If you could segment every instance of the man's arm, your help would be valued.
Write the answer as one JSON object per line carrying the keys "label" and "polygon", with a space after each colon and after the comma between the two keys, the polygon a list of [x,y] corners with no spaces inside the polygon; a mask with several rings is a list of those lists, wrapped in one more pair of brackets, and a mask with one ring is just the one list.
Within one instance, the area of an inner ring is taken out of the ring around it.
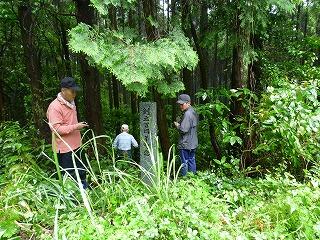
{"label": "man's arm", "polygon": [[137,148],[138,146],[138,144],[134,137],[132,136],[131,142],[134,147]]}
{"label": "man's arm", "polygon": [[187,111],[184,116],[182,121],[178,127],[177,127],[180,132],[184,134],[188,132],[189,131],[191,126],[190,121],[191,123],[190,119],[190,115]]}
{"label": "man's arm", "polygon": [[113,148],[117,149],[118,147],[118,138],[119,138],[117,135],[113,143]]}

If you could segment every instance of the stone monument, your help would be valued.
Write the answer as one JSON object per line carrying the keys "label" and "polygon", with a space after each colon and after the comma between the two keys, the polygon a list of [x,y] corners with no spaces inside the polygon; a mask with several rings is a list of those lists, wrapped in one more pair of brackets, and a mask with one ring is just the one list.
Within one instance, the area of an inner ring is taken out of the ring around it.
{"label": "stone monument", "polygon": [[144,182],[151,185],[155,182],[155,172],[157,161],[157,119],[156,102],[141,102],[140,105],[140,165],[142,170],[141,173],[141,177]]}

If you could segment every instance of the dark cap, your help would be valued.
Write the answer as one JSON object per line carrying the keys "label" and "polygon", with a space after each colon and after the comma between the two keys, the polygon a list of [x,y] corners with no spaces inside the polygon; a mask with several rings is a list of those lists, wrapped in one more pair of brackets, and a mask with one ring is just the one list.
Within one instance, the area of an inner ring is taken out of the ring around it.
{"label": "dark cap", "polygon": [[182,104],[187,103],[191,101],[190,96],[186,94],[182,94],[180,95],[179,96],[177,102],[178,104]]}
{"label": "dark cap", "polygon": [[66,77],[62,79],[61,82],[61,88],[70,88],[76,91],[79,91],[80,89],[79,85],[78,85],[72,77]]}

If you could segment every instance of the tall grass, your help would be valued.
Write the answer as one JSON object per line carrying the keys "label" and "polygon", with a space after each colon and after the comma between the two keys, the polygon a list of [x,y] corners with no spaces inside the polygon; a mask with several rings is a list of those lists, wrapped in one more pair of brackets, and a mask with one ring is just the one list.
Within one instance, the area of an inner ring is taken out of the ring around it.
{"label": "tall grass", "polygon": [[[0,176],[6,183],[1,183],[0,202],[0,239],[17,239],[20,235],[38,239],[152,239],[292,239],[320,239],[320,202],[319,177],[310,176],[310,182],[300,184],[289,174],[280,172],[267,175],[262,179],[243,178],[201,173],[185,178],[178,178],[179,169],[175,165],[174,147],[170,148],[169,158],[166,163],[157,149],[154,150],[154,169],[148,171],[135,162],[128,159],[117,160],[111,147],[107,155],[100,152],[100,136],[94,136],[88,131],[89,140],[85,141],[81,149],[83,151],[90,147],[92,155],[85,155],[85,160],[90,160],[86,168],[88,175],[94,183],[91,190],[84,191],[77,176],[75,180],[65,175],[57,180],[44,171],[33,161],[28,158],[6,167],[5,174]],[[144,170],[153,181],[148,185],[140,179],[140,173]],[[102,139],[110,145],[111,139],[103,135]],[[54,162],[54,158],[43,152],[42,155]]]}
{"label": "tall grass", "polygon": [[[176,158],[173,145],[171,148],[168,155],[166,172],[164,170],[163,157],[159,149],[159,143],[157,137],[155,140],[156,146],[149,146],[145,141],[150,157],[151,165],[151,169],[146,169],[131,159],[126,159],[116,160],[115,153],[113,148],[110,155],[112,166],[110,171],[103,170],[101,167],[98,139],[111,142],[111,139],[107,135],[95,136],[92,130],[87,130],[83,136],[82,141],[90,134],[91,138],[82,144],[81,148],[77,151],[84,151],[89,148],[93,151],[93,159],[89,159],[87,154],[84,155],[86,164],[85,165],[83,159],[79,158],[64,139],[54,129],[54,135],[60,139],[69,149],[73,153],[72,158],[76,179],[72,179],[68,172],[70,180],[75,182],[81,195],[81,200],[86,210],[91,221],[92,226],[99,226],[96,221],[95,213],[99,209],[93,209],[93,206],[90,193],[89,194],[83,189],[79,173],[79,170],[76,165],[76,160],[82,163],[88,176],[92,179],[95,185],[94,195],[101,193],[100,197],[106,199],[107,203],[110,204],[108,201],[108,194],[110,194],[110,189],[114,189],[119,180],[125,187],[127,191],[125,192],[120,189],[116,189],[117,193],[122,195],[123,199],[127,196],[133,196],[136,192],[136,184],[138,183],[146,189],[148,193],[156,196],[160,199],[169,199],[170,187],[174,186],[177,182],[178,175],[181,168],[181,166],[176,173],[176,165],[175,167]],[[147,182],[140,178],[138,174],[131,174],[122,170],[117,167],[117,163],[124,163],[138,169],[148,178]],[[56,164],[57,173],[59,177],[59,181],[62,185],[62,190],[66,181],[64,181],[60,173],[61,168],[58,163],[56,153],[55,153],[52,161]],[[58,208],[57,210],[54,224],[54,228],[57,232],[59,222],[58,219]],[[98,169],[93,170],[92,163],[97,162]],[[101,228],[97,227],[96,231],[101,231]]]}

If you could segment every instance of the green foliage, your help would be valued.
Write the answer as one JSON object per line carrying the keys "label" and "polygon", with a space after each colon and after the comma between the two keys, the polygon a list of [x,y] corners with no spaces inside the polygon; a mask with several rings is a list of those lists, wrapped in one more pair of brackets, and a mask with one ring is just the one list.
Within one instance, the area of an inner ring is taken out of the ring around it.
{"label": "green foliage", "polygon": [[[246,89],[226,91],[206,91],[200,92],[197,94],[208,102],[197,107],[198,111],[204,116],[206,120],[214,126],[216,138],[224,156],[223,160],[214,162],[220,168],[227,170],[233,165],[225,159],[240,158],[240,155],[231,156],[227,146],[232,146],[237,143],[241,145],[243,141],[236,132],[239,127],[243,135],[250,135],[254,136],[254,142],[253,151],[256,164],[264,167],[269,168],[284,162],[288,164],[287,170],[300,177],[302,176],[302,169],[306,167],[309,163],[315,163],[319,161],[319,138],[320,118],[318,94],[319,90],[318,83],[310,79],[308,82],[296,83],[289,83],[284,80],[278,80],[277,87],[268,87],[266,91],[258,102],[257,96]],[[242,107],[246,111],[246,115],[237,118],[235,123],[229,122],[230,111],[228,107],[230,101],[233,96],[242,99]],[[210,153],[207,149],[202,151]],[[207,144],[206,148],[211,148]]]}
{"label": "green foliage", "polygon": [[18,214],[12,211],[8,210],[6,211],[1,211],[0,214],[0,238],[3,239],[9,239],[12,237],[16,236],[16,235],[19,231],[19,227],[17,226],[16,221],[20,218]]}
{"label": "green foliage", "polygon": [[25,162],[32,161],[33,157],[32,152],[33,148],[30,139],[29,134],[32,132],[24,131],[22,130],[17,122],[8,122],[0,125],[0,169],[3,168],[12,166],[19,163]]}
{"label": "green foliage", "polygon": [[134,4],[136,3],[136,0],[90,0],[92,4],[97,10],[101,15],[108,15],[108,7],[111,5],[116,6],[120,6],[125,8],[129,8]]}
{"label": "green foliage", "polygon": [[277,88],[269,87],[263,97],[260,104],[257,119],[259,126],[258,132],[260,137],[259,144],[255,150],[257,154],[265,153],[268,159],[273,161],[280,162],[285,160],[289,160],[296,166],[302,163],[315,162],[319,161],[319,155],[318,150],[320,146],[319,143],[320,117],[318,95],[318,87],[315,82],[304,82],[302,85],[285,83],[280,87]]}
{"label": "green foliage", "polygon": [[97,31],[84,24],[80,24],[70,31],[70,47],[75,52],[82,52],[91,58],[94,63],[101,67],[110,71],[130,90],[135,91],[141,95],[145,95],[150,87],[154,87],[160,92],[164,94],[172,94],[184,89],[183,83],[171,75],[177,74],[182,68],[186,67],[190,69],[194,68],[198,60],[197,56],[190,46],[185,36],[179,30],[175,30],[167,37],[149,43],[139,42],[133,43],[133,39],[129,38],[126,33],[107,31],[99,34]]}
{"label": "green foliage", "polygon": [[[156,192],[149,186],[142,184],[139,178],[140,173],[137,168],[129,174],[127,170],[120,171],[115,161],[109,162],[104,167],[103,171],[95,176],[100,180],[86,192],[86,196],[91,204],[93,216],[89,216],[82,202],[79,190],[73,182],[68,180],[64,182],[65,192],[58,181],[49,177],[43,170],[35,165],[31,166],[18,162],[10,168],[10,174],[14,173],[14,180],[2,182],[0,200],[0,235],[2,239],[9,239],[23,237],[28,239],[32,236],[38,239],[91,239],[218,239],[316,239],[320,237],[319,225],[320,191],[318,187],[320,183],[319,175],[309,175],[309,180],[304,183],[297,182],[292,175],[285,173],[282,169],[262,178],[252,179],[239,176],[235,178],[219,173],[198,172],[198,175],[190,175],[177,181],[171,181],[169,175],[160,171],[159,182],[156,186]],[[23,135],[24,131],[16,127],[16,131]],[[127,168],[133,168],[132,164],[128,162]],[[314,174],[319,170],[314,169]]]}
{"label": "green foliage", "polygon": [[[248,125],[248,121],[247,117],[250,117],[251,102],[257,100],[257,96],[246,88],[238,89],[232,89],[230,90],[222,88],[223,89],[219,89],[201,90],[196,94],[201,100],[207,102],[204,104],[200,104],[197,108],[198,112],[203,115],[206,121],[206,126],[211,123],[215,130],[215,134],[219,142],[218,143],[226,157],[230,158],[228,151],[229,147],[235,145],[239,146],[243,144],[243,140],[237,133],[237,129],[240,128],[242,133],[246,134],[248,130],[247,123]],[[230,121],[230,116],[231,112],[229,108],[232,101],[232,97],[241,100],[242,107],[243,107],[248,115],[238,116],[235,123]],[[237,155],[232,157],[238,157]]]}

